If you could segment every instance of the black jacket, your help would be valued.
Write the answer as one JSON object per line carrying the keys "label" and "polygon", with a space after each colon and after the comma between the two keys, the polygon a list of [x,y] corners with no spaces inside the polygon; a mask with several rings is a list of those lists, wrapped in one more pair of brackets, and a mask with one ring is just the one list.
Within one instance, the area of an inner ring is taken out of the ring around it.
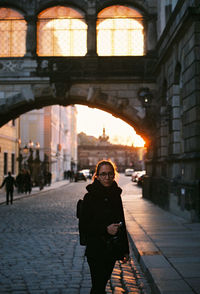
{"label": "black jacket", "polygon": [[107,226],[113,223],[117,223],[122,222],[121,234],[122,244],[120,245],[122,257],[129,253],[129,249],[126,228],[123,209],[121,195],[122,190],[118,186],[116,182],[114,181],[111,187],[104,187],[96,178],[93,183],[87,186],[86,188],[88,192],[84,197],[82,213],[82,230],[83,230],[87,240],[86,251],[86,255],[90,257],[99,257],[113,254],[112,250],[113,249],[109,248],[108,242],[112,236],[107,233]]}
{"label": "black jacket", "polygon": [[6,188],[6,191],[12,191],[14,190],[14,186],[16,183],[14,177],[13,177],[10,175],[8,176],[4,179],[2,184],[0,188],[2,188],[5,184]]}

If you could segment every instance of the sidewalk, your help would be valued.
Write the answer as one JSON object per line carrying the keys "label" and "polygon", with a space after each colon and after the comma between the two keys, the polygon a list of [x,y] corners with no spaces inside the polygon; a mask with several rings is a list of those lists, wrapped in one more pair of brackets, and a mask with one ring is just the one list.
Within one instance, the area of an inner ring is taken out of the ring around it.
{"label": "sidewalk", "polygon": [[152,285],[153,290],[153,294],[161,293],[164,294],[189,294],[200,293],[200,223],[190,223],[183,219],[163,210],[149,201],[141,197],[141,195],[131,195],[129,188],[129,193],[124,195],[123,200],[126,218],[127,228],[131,238],[131,242],[136,256]]}

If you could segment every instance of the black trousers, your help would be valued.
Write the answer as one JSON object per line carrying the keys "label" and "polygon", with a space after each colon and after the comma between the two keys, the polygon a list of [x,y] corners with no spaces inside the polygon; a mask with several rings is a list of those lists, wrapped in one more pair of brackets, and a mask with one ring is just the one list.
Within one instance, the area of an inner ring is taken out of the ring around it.
{"label": "black trousers", "polygon": [[13,190],[6,190],[6,201],[8,205],[9,203],[9,199],[11,204],[13,203]]}
{"label": "black trousers", "polygon": [[92,257],[87,257],[87,260],[89,265],[91,276],[92,286],[90,294],[106,294],[105,290],[107,283],[111,276],[113,269],[115,265],[115,260],[113,259],[100,256],[101,257],[90,258]]}

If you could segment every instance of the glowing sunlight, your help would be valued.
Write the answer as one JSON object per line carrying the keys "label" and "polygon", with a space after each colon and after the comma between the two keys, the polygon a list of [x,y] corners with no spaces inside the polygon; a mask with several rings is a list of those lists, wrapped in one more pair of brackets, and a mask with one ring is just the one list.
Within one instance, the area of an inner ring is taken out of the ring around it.
{"label": "glowing sunlight", "polygon": [[102,134],[103,128],[105,128],[106,133],[109,137],[109,141],[114,144],[120,144],[137,147],[143,147],[145,143],[141,136],[137,135],[134,129],[129,125],[120,119],[114,117],[108,113],[95,108],[90,108],[86,106],[76,105],[78,114],[77,117],[77,133],[83,132],[89,135],[93,136],[97,138]]}
{"label": "glowing sunlight", "polygon": [[46,10],[39,15],[39,19],[37,25],[37,29],[38,31],[37,36],[38,40],[37,45],[37,51],[38,55],[43,56],[84,56],[87,51],[87,24],[80,18],[82,17],[79,13],[74,10],[70,8],[59,7],[55,7]]}
{"label": "glowing sunlight", "polygon": [[142,15],[134,9],[124,6],[118,5],[114,5],[104,9],[98,14],[97,27],[97,51],[99,56],[140,56],[144,54],[144,39],[143,28]]}

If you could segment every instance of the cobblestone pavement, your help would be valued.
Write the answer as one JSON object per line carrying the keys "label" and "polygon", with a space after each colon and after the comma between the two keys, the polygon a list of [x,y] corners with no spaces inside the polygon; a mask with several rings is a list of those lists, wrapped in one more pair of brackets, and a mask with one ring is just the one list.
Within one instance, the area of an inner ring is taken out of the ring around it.
{"label": "cobblestone pavement", "polygon": [[[0,294],[63,294],[89,294],[91,284],[89,270],[84,254],[84,247],[79,245],[79,239],[77,229],[77,220],[75,214],[76,203],[84,189],[85,183],[78,182],[44,193],[35,195],[15,201],[13,205],[0,205]],[[130,262],[126,264],[117,261],[110,281],[107,286],[107,293],[122,294],[120,293],[139,294],[150,294],[149,287],[134,256],[132,256]]]}

